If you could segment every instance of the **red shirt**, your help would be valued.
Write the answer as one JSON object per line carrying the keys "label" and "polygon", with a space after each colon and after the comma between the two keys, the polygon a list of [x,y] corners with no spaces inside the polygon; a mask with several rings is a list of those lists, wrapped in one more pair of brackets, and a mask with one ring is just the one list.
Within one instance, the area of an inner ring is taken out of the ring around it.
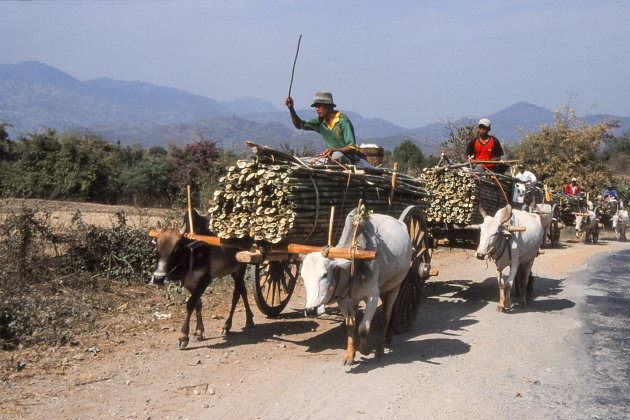
{"label": "red shirt", "polygon": [[565,194],[570,195],[576,195],[580,193],[580,188],[578,185],[568,184],[565,188]]}
{"label": "red shirt", "polygon": [[[490,160],[501,157],[504,153],[501,145],[498,139],[493,136],[489,136],[485,141],[478,137],[467,144],[466,153],[469,156],[473,155],[475,160]],[[482,164],[484,166],[492,168],[495,164]]]}

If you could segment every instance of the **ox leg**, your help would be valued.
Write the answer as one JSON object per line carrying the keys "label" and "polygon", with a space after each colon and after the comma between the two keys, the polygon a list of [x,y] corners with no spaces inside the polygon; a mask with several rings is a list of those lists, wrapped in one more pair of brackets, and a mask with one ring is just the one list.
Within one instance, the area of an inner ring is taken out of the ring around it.
{"label": "ox leg", "polygon": [[367,298],[365,311],[364,316],[359,326],[358,334],[360,340],[359,345],[359,349],[360,353],[366,356],[370,354],[368,343],[368,339],[371,323],[377,308],[378,304],[378,293],[373,293]]}
{"label": "ox leg", "polygon": [[234,281],[234,288],[230,313],[222,328],[222,334],[224,335],[229,334],[232,324],[233,317],[235,310],[235,308],[240,298],[242,297],[246,312],[246,327],[250,328],[254,326],[253,317],[253,313],[251,310],[247,297],[247,290],[244,281],[246,266],[244,265],[232,274]]}
{"label": "ox leg", "polygon": [[196,328],[193,334],[193,341],[202,341],[203,339],[204,328],[202,316],[202,301],[201,296],[197,299],[197,303],[195,304],[196,322]]}
{"label": "ox leg", "polygon": [[499,291],[499,304],[497,307],[497,311],[501,311],[505,309],[505,299],[504,284],[504,280],[501,271],[497,271],[497,276]]}
{"label": "ox leg", "polygon": [[[196,287],[191,291],[191,295],[187,301],[186,306],[186,317],[180,333],[179,344],[179,349],[182,350],[186,348],[189,342],[189,325],[193,310],[197,309],[197,305],[199,308],[197,314],[197,328],[199,328],[201,317],[201,297],[206,288],[209,283],[209,279],[203,279],[205,280],[200,280]],[[203,324],[201,324],[201,335],[203,335]],[[198,331],[194,334],[197,335]]]}
{"label": "ox leg", "polygon": [[346,354],[344,360],[344,365],[351,365],[354,363],[355,353],[356,353],[354,345],[354,332],[355,324],[354,316],[350,315],[345,318],[347,337],[347,349]]}
{"label": "ox leg", "polygon": [[391,329],[389,328],[392,312],[393,306],[401,286],[397,286],[397,287],[387,292],[381,296],[383,310],[385,319],[381,338],[376,353],[376,357],[383,356],[385,347],[390,347],[391,343]]}
{"label": "ox leg", "polygon": [[530,278],[531,274],[531,269],[533,265],[534,260],[532,260],[519,266],[517,274],[518,279],[517,284],[520,290],[520,299],[519,306],[525,307],[527,303],[527,300],[531,295],[532,290],[530,289],[529,284],[533,279]]}

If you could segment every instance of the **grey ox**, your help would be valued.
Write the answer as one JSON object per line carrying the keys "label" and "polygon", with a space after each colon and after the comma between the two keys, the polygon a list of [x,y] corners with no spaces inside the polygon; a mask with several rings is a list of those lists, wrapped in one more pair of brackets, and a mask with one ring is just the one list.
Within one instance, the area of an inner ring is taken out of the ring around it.
{"label": "grey ox", "polygon": [[[360,219],[356,235],[357,249],[378,251],[375,259],[354,259],[354,274],[351,275],[351,261],[343,258],[332,259],[320,252],[308,254],[303,262],[301,273],[307,293],[306,314],[310,316],[317,316],[321,305],[337,303],[345,318],[347,333],[347,349],[343,365],[353,364],[355,356],[354,338],[355,316],[359,303],[365,300],[365,312],[358,329],[360,339],[359,350],[364,356],[370,353],[367,341],[370,325],[377,308],[379,297],[382,301],[385,320],[382,337],[376,352],[377,356],[381,356],[389,336],[388,328],[393,306],[401,284],[410,269],[412,250],[412,244],[405,224],[390,216],[379,214],[372,214],[368,219]],[[355,228],[354,224],[356,209],[346,217],[343,233],[336,247],[351,248]]]}
{"label": "grey ox", "polygon": [[[478,259],[484,260],[490,258],[494,260],[497,270],[497,277],[500,294],[498,309],[504,311],[511,308],[511,290],[515,280],[518,288],[517,293],[520,297],[521,307],[526,304],[528,286],[532,266],[542,244],[544,232],[539,215],[519,210],[513,210],[509,205],[498,210],[494,216],[490,216],[481,208],[481,213],[484,218],[481,228],[480,241],[476,255]],[[502,271],[509,266],[509,275],[505,278]]]}
{"label": "grey ox", "polygon": [[598,218],[598,208],[594,207],[591,211],[585,208],[581,209],[581,212],[576,214],[575,225],[576,237],[580,238],[583,234],[583,240],[585,244],[590,242],[597,243],[598,239],[598,232],[599,230],[597,216]]}

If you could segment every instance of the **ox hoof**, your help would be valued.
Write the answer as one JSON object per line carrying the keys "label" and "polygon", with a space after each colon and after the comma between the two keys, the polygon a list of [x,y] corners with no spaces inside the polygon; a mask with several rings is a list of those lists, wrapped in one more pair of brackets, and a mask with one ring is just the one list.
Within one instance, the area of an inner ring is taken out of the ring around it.
{"label": "ox hoof", "polygon": [[179,349],[182,350],[186,349],[188,345],[189,341],[188,337],[184,337],[186,338],[180,338],[179,341]]}
{"label": "ox hoof", "polygon": [[497,306],[497,312],[501,312],[506,313],[508,312],[508,308],[501,306]]}
{"label": "ox hoof", "polygon": [[344,359],[343,365],[346,366],[350,366],[354,364],[355,363],[353,359]]}
{"label": "ox hoof", "polygon": [[246,329],[250,329],[254,328],[255,324],[252,319],[251,321],[247,321],[245,327]]}

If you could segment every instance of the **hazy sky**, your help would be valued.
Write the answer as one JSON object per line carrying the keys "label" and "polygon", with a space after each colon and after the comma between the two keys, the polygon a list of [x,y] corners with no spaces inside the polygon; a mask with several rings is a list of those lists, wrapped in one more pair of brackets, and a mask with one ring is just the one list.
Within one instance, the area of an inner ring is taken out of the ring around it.
{"label": "hazy sky", "polygon": [[316,90],[331,90],[339,109],[357,112],[364,117],[380,117],[410,129],[442,120],[491,114],[522,100],[554,110],[568,103],[577,109],[578,114],[605,113],[630,116],[630,0],[486,0],[394,1],[217,0],[213,1],[142,1],[0,2],[0,63],[8,65],[31,59],[47,63],[81,80],[103,77],[173,87],[222,101],[245,97],[263,98],[284,109],[298,37],[303,34],[292,90],[297,108],[308,107]]}

